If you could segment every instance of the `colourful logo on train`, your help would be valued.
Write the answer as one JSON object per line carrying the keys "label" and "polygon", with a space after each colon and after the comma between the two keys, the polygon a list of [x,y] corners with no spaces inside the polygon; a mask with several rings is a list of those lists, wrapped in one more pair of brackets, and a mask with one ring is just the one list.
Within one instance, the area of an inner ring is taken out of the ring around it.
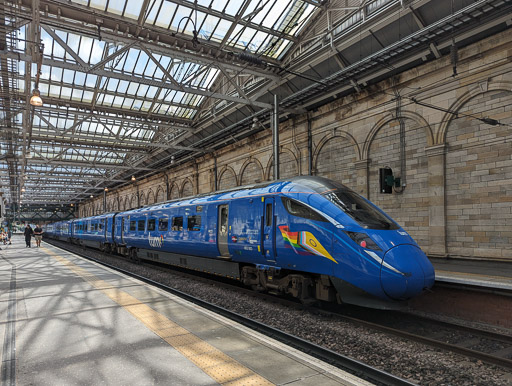
{"label": "colourful logo on train", "polygon": [[315,255],[324,257],[338,264],[338,263],[327,251],[322,245],[315,237],[312,233],[306,231],[298,232],[290,232],[288,226],[278,226],[285,241],[286,247],[291,248],[298,254],[303,255]]}

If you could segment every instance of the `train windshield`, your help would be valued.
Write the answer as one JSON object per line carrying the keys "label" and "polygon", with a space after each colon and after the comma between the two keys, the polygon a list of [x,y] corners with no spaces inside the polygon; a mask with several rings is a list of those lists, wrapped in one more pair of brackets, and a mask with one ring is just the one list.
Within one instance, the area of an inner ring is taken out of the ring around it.
{"label": "train windshield", "polygon": [[345,213],[351,217],[363,227],[368,229],[385,230],[394,230],[399,229],[399,226],[393,221],[380,212],[378,209],[351,190],[345,189],[338,189],[325,194],[323,195],[341,209]]}

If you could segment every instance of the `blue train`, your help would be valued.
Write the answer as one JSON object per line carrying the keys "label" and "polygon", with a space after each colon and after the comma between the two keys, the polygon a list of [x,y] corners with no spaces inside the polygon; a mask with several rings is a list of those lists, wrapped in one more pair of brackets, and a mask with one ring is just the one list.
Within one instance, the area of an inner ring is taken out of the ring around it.
{"label": "blue train", "polygon": [[388,309],[391,303],[415,297],[433,286],[435,278],[433,266],[414,240],[395,222],[376,206],[343,185],[320,177],[301,176],[288,179],[162,203],[123,212],[107,214],[52,224],[45,231],[46,236],[121,254],[132,259],[151,260],[233,278],[255,289],[280,294],[288,294],[306,302],[311,300],[335,301]]}

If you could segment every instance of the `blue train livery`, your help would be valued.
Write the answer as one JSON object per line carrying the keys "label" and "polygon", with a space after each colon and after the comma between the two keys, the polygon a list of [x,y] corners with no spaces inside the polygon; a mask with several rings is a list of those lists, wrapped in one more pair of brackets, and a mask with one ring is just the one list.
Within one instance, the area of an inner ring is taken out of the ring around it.
{"label": "blue train livery", "polygon": [[112,213],[53,224],[47,228],[46,236],[121,254],[132,259],[152,260],[236,279],[257,290],[290,295],[306,302],[312,300],[335,301],[389,309],[399,302],[417,296],[434,285],[435,272],[427,257],[412,238],[386,214],[372,203],[341,184],[319,177],[302,176],[283,180],[162,203],[118,213]]}

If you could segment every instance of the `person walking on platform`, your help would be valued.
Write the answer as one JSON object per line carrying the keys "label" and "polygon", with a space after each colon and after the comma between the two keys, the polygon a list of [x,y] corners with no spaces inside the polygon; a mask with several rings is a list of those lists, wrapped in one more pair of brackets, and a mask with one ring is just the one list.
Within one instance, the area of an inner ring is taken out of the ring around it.
{"label": "person walking on platform", "polygon": [[33,233],[34,233],[32,228],[31,228],[29,224],[27,224],[25,229],[24,232],[25,239],[26,243],[26,247],[31,247],[31,238]]}
{"label": "person walking on platform", "polygon": [[36,242],[36,246],[39,247],[41,246],[41,242],[42,238],[43,230],[39,224],[37,224],[35,229],[33,230]]}

